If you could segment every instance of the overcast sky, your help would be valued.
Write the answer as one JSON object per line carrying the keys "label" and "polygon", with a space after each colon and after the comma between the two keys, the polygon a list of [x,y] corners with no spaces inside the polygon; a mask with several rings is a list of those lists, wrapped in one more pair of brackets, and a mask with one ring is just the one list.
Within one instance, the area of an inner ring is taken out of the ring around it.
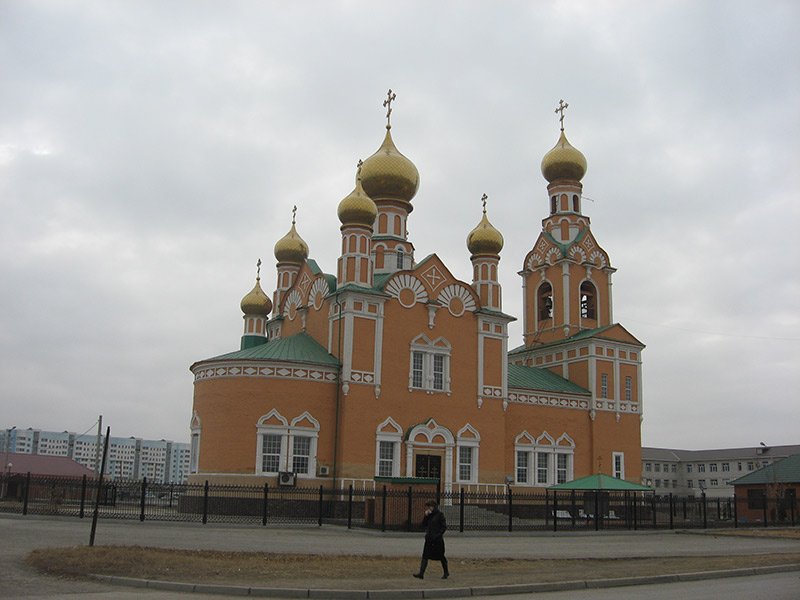
{"label": "overcast sky", "polygon": [[472,281],[465,236],[480,222],[482,193],[488,194],[488,217],[506,239],[500,262],[505,311],[520,318],[511,328],[510,349],[522,343],[520,270],[549,210],[540,159],[558,141],[557,101],[569,102],[565,123],[568,138],[588,159],[583,209],[614,267],[614,318],[645,344],[643,445],[690,449],[798,443],[800,416],[800,175],[800,4],[791,1],[517,2],[166,2],[58,2],[0,2],[0,426],[85,432],[102,414],[113,435],[188,441],[193,389],[191,363],[237,349],[243,329],[239,301],[253,286],[257,258],[264,260],[262,286],[270,294],[275,285],[273,246],[289,229],[292,206],[297,205],[297,228],[322,270],[334,273],[340,240],[337,205],[353,188],[356,163],[376,151],[384,137],[386,89],[395,90],[391,130],[397,147],[418,166],[421,182],[408,227],[418,260],[435,251],[459,279]]}

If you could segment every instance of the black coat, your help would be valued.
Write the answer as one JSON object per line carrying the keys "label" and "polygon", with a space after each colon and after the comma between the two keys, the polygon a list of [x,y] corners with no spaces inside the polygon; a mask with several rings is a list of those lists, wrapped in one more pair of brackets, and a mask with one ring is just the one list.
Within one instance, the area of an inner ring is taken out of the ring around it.
{"label": "black coat", "polygon": [[425,515],[422,522],[422,526],[426,528],[425,541],[423,552],[423,559],[442,560],[445,558],[445,546],[443,536],[447,528],[444,514],[436,508],[429,514]]}

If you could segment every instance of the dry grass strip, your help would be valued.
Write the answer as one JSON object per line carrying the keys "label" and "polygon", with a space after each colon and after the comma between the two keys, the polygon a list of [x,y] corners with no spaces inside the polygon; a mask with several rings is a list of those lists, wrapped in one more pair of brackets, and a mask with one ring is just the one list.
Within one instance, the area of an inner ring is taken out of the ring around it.
{"label": "dry grass strip", "polygon": [[[356,556],[235,552],[108,546],[35,549],[26,559],[27,564],[43,572],[61,577],[80,578],[98,574],[146,579],[248,586],[313,588],[318,587],[389,589],[416,585],[410,575],[418,569],[418,557]],[[596,579],[680,573],[800,563],[800,552],[792,554],[767,554],[748,556],[728,556],[553,560],[507,559],[450,559],[452,578],[446,582],[439,579],[441,569],[438,562],[431,562],[424,585],[472,586]]]}

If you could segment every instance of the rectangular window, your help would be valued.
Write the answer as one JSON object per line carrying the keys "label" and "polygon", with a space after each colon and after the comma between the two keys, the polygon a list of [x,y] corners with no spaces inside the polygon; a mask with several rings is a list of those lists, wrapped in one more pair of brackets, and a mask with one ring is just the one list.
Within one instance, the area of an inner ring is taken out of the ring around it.
{"label": "rectangular window", "polygon": [[691,480],[687,480],[687,488],[693,488],[693,480],[689,479]]}
{"label": "rectangular window", "polygon": [[677,471],[677,465],[673,463],[671,466],[671,471],[672,473],[676,473]]}
{"label": "rectangular window", "polygon": [[718,468],[718,467],[717,463],[711,463],[709,466],[710,473],[711,472],[717,472]]}
{"label": "rectangular window", "polygon": [[444,356],[440,354],[435,354],[433,357],[433,388],[436,390],[444,390]]}
{"label": "rectangular window", "polygon": [[630,376],[626,376],[625,381],[625,400],[629,403],[632,399],[632,379]]}
{"label": "rectangular window", "polygon": [[613,454],[614,478],[625,479],[624,460],[624,453],[618,452],[614,452]]}
{"label": "rectangular window", "polygon": [[748,461],[747,464],[747,470],[750,471],[751,471],[755,469],[754,462],[750,461]]}
{"label": "rectangular window", "polygon": [[705,471],[705,464],[698,464],[697,467],[697,472],[700,473],[706,472]]}
{"label": "rectangular window", "polygon": [[378,475],[381,477],[389,477],[393,476],[394,454],[394,448],[395,444],[392,442],[386,441],[379,441],[379,456]]}
{"label": "rectangular window", "polygon": [[705,488],[706,488],[706,480],[704,479],[699,479],[698,482],[698,486],[699,486],[701,490]]}
{"label": "rectangular window", "polygon": [[668,473],[669,471],[669,464],[663,464],[663,471],[664,473]]}
{"label": "rectangular window", "polygon": [[710,485],[713,486],[718,486],[718,480],[716,479],[711,479],[710,481]]}
{"label": "rectangular window", "polygon": [[730,470],[730,464],[728,463],[722,463],[722,471],[725,472],[729,472]]}
{"label": "rectangular window", "polygon": [[660,472],[660,467],[662,466],[658,463],[657,462],[654,466],[654,471],[656,472]]}
{"label": "rectangular window", "polygon": [[458,471],[460,481],[470,481],[472,477],[473,448],[468,446],[460,446],[458,456],[459,460]]}
{"label": "rectangular window", "polygon": [[569,455],[560,453],[556,455],[556,474],[557,484],[564,483],[567,481],[568,473],[568,463]]}
{"label": "rectangular window", "polygon": [[645,463],[645,470],[646,472],[650,472],[651,470],[651,464],[649,463]]}
{"label": "rectangular window", "polygon": [[421,352],[413,352],[412,379],[412,386],[418,388],[422,388],[424,380],[424,354]]}
{"label": "rectangular window", "polygon": [[686,467],[686,472],[688,473],[692,473],[693,471],[693,465],[691,464],[687,464]]}
{"label": "rectangular window", "polygon": [[529,463],[529,453],[525,451],[517,451],[517,459],[516,463],[517,473],[517,483],[528,483]]}
{"label": "rectangular window", "polygon": [[601,398],[608,399],[608,378],[607,374],[601,374]]}
{"label": "rectangular window", "polygon": [[549,460],[549,453],[537,453],[537,484],[548,484]]}
{"label": "rectangular window", "polygon": [[292,472],[299,474],[308,474],[310,461],[311,449],[311,438],[306,436],[293,436]]}
{"label": "rectangular window", "polygon": [[275,473],[279,472],[280,462],[281,440],[281,435],[269,434],[262,435],[262,472]]}

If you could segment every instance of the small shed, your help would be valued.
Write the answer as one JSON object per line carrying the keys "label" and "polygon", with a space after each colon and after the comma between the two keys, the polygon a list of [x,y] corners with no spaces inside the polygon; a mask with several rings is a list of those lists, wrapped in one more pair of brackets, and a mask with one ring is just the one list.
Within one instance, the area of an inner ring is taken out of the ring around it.
{"label": "small shed", "polygon": [[794,454],[732,481],[738,516],[741,520],[754,521],[768,520],[774,522],[779,521],[794,520],[798,518],[798,508],[797,499],[800,494],[800,454]]}
{"label": "small shed", "polygon": [[[579,507],[577,516],[583,518],[591,518],[596,514],[608,519],[617,519],[616,511],[626,503],[619,504],[626,492],[633,493],[634,498],[637,493],[652,493],[653,489],[645,486],[600,473],[593,475],[551,486],[547,489],[554,492],[556,506],[559,498],[565,498],[566,495],[559,492],[573,492],[570,496],[570,500],[575,498]],[[556,514],[557,518],[567,516],[562,514]],[[571,518],[576,516],[570,513]]]}

